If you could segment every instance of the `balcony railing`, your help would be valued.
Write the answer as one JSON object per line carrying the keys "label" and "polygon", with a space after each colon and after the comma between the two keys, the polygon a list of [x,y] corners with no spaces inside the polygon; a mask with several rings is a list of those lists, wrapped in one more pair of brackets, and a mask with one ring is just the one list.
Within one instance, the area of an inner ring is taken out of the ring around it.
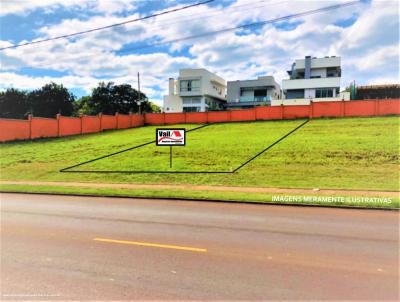
{"label": "balcony railing", "polygon": [[282,83],[282,90],[301,89],[312,89],[319,88],[336,87],[340,87],[340,82],[341,78],[339,77],[331,77],[327,78],[319,78],[303,79],[283,80]]}
{"label": "balcony railing", "polygon": [[271,97],[269,96],[241,96],[239,100],[241,102],[269,102],[271,101]]}

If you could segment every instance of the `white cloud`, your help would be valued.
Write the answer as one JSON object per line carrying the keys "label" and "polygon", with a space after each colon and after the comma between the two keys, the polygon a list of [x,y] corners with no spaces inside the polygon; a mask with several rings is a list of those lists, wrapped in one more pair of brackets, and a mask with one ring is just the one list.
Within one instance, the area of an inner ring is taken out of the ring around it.
{"label": "white cloud", "polygon": [[383,72],[388,69],[392,67],[398,70],[399,46],[397,45],[393,45],[391,46],[383,47],[377,50],[368,51],[367,54],[361,57],[356,57],[352,59],[347,59],[345,63],[349,66],[358,70],[365,73],[374,72]]}
{"label": "white cloud", "polygon": [[27,15],[36,9],[45,9],[49,12],[57,7],[70,8],[74,7],[90,9],[92,11],[107,14],[113,14],[128,10],[132,10],[136,8],[134,3],[138,0],[65,0],[19,0],[2,0],[0,3],[0,16],[3,16],[11,14],[20,15]]}
{"label": "white cloud", "polygon": [[70,88],[79,87],[85,89],[89,92],[91,87],[97,84],[97,81],[90,77],[86,78],[73,76],[67,76],[56,78],[48,76],[35,77],[8,72],[2,72],[0,75],[0,82],[1,80],[0,88],[14,87],[25,90],[31,90],[36,89],[52,81],[57,83],[62,84],[67,87],[72,87]]}
{"label": "white cloud", "polygon": [[[9,71],[2,74],[2,86],[11,85],[22,88],[30,89],[35,88],[52,79],[58,82],[63,82],[68,87],[79,87],[87,91],[96,86],[100,79],[112,80],[118,83],[125,81],[134,85],[137,72],[141,73],[144,90],[159,102],[163,93],[167,88],[167,78],[176,77],[179,69],[187,67],[204,67],[222,76],[228,80],[247,79],[262,75],[274,75],[278,82],[287,77],[286,72],[294,60],[309,55],[316,56],[335,55],[342,56],[343,74],[342,86],[346,86],[354,78],[361,84],[371,83],[375,80],[393,82],[398,78],[398,9],[396,1],[377,1],[318,15],[314,15],[292,20],[293,28],[282,29],[271,25],[267,25],[252,32],[237,31],[204,38],[173,43],[170,48],[171,53],[161,53],[151,49],[145,54],[117,55],[114,51],[122,48],[129,43],[147,43],[156,39],[167,40],[238,25],[251,20],[263,20],[329,5],[339,1],[295,1],[269,1],[253,0],[252,2],[240,0],[232,4],[232,8],[200,6],[192,10],[178,12],[173,15],[165,16],[79,37],[69,40],[61,40],[37,47],[23,47],[2,52],[2,69]],[[71,32],[71,28],[86,29],[124,21],[139,16],[122,17],[111,15],[95,16],[83,21],[76,18],[63,20],[58,24],[40,28],[38,32],[41,38],[65,34]],[[48,77],[25,77],[12,72],[24,65],[66,72],[68,76],[56,78]],[[353,25],[344,28],[333,24],[352,18],[357,19]],[[123,9],[123,1],[119,1],[120,5],[114,7],[116,13]],[[188,47],[189,54],[177,52],[184,47]],[[103,2],[103,10],[111,12],[107,7],[108,3]],[[0,45],[7,45],[8,41],[0,41]]]}
{"label": "white cloud", "polygon": [[103,13],[107,15],[111,15],[117,13],[119,13],[125,11],[130,11],[136,9],[135,1],[129,0],[97,0],[95,6],[95,10],[99,12]]}
{"label": "white cloud", "polygon": [[70,0],[66,1],[56,0],[44,0],[36,1],[16,0],[14,1],[6,0],[0,2],[0,16],[9,15],[7,14],[27,15],[31,11],[35,9],[42,8],[47,8],[59,6],[68,7],[81,5],[82,1],[80,0]]}
{"label": "white cloud", "polygon": [[398,42],[399,36],[399,2],[391,0],[376,0],[371,3],[371,6],[364,10],[353,26],[347,28],[343,30],[342,35],[335,48],[341,49],[349,53],[377,48]]}

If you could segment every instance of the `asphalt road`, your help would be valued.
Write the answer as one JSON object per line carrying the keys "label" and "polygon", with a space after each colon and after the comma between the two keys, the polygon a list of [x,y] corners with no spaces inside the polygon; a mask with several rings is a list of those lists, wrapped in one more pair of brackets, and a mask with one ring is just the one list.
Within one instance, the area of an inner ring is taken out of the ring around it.
{"label": "asphalt road", "polygon": [[1,194],[1,280],[2,300],[26,299],[31,300],[107,299],[120,300],[129,299],[254,300],[343,300],[397,300],[399,296],[399,212],[387,211],[316,208],[178,201],[52,196],[13,194]]}

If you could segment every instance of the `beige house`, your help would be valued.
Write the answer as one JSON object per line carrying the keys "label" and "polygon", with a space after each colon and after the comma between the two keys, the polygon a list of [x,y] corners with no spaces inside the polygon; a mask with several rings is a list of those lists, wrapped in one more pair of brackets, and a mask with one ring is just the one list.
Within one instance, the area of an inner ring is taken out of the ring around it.
{"label": "beige house", "polygon": [[165,113],[180,112],[202,112],[223,109],[226,102],[226,81],[217,75],[205,69],[181,69],[177,81],[173,78],[169,78],[169,94],[164,96],[164,103],[163,108]]}

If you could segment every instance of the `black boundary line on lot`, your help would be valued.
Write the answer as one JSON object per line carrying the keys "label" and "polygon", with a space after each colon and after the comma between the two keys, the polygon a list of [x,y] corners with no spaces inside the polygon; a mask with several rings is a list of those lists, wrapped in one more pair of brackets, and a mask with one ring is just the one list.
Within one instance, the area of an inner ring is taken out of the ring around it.
{"label": "black boundary line on lot", "polygon": [[65,171],[61,171],[59,172],[68,173],[110,173],[110,174],[114,173],[129,174],[135,174],[156,173],[160,173],[169,174],[173,173],[178,174],[228,174],[235,173],[232,171],[138,171],[123,171],[125,170],[120,171],[116,170],[117,171],[99,170],[88,170],[74,171],[69,170]]}
{"label": "black boundary line on lot", "polygon": [[[114,153],[109,154],[90,160],[73,165],[62,169],[58,172],[85,172],[83,171],[67,171],[67,170],[86,164],[103,159],[109,157],[125,152],[142,147],[150,144],[155,142],[155,140],[148,142],[132,147],[118,151]],[[187,130],[186,132],[194,131],[208,126],[211,124],[206,124],[192,129]]]}
{"label": "black boundary line on lot", "polygon": [[[89,170],[71,171],[70,169],[115,155],[138,148],[148,145],[155,142],[155,140],[139,145],[113,153],[100,157],[84,162],[62,169],[58,172],[69,173],[103,173],[114,174],[118,173],[125,174],[143,174],[147,173],[151,174],[153,173],[168,174],[230,174],[235,173],[249,163],[254,160],[268,150],[289,136],[302,127],[310,121],[308,118],[307,120],[292,130],[276,141],[239,166],[232,171],[125,171],[93,170]],[[188,132],[197,130],[214,124],[206,124],[201,126],[187,131]]]}
{"label": "black boundary line on lot", "polygon": [[307,120],[300,125],[295,128],[285,135],[278,140],[273,143],[257,154],[238,167],[234,170],[233,169],[233,173],[244,167],[246,165],[257,158],[257,157],[261,155],[268,150],[274,146],[279,143],[293,133],[302,127],[310,121],[308,118]]}

